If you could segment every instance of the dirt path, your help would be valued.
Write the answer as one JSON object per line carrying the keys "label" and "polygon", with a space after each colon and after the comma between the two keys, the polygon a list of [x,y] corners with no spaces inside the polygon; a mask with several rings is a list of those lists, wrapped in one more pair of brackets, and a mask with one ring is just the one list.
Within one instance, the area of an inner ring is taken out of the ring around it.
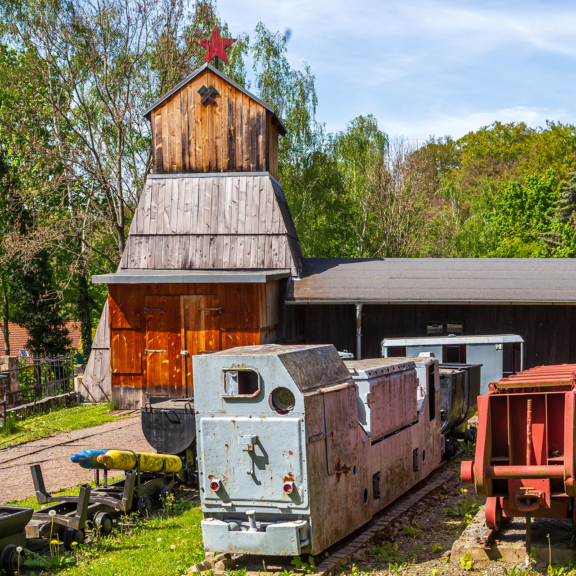
{"label": "dirt path", "polygon": [[[154,451],[144,438],[140,423],[140,414],[136,412],[134,416],[99,426],[72,431],[47,438],[0,450],[0,503],[7,501],[25,498],[35,494],[30,469],[31,464],[41,464],[46,488],[50,492],[62,488],[76,485],[94,479],[94,471],[84,469],[70,461],[71,455],[87,448],[99,449],[126,448],[137,451]],[[124,474],[118,470],[115,475]]]}

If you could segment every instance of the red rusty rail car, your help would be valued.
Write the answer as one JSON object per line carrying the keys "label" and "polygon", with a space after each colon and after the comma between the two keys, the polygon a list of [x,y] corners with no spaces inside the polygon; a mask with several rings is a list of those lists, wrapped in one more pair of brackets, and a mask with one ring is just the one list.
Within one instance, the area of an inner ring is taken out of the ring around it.
{"label": "red rusty rail car", "polygon": [[575,492],[574,482],[575,474],[574,456],[576,377],[576,365],[553,366],[539,366],[491,383],[488,393],[478,397],[478,412],[479,424],[475,460],[462,462],[461,475],[464,484],[474,484],[478,495],[488,497],[485,511],[487,527],[499,530],[502,517],[527,517],[527,542],[530,537],[530,518],[571,518],[574,524],[576,518],[574,502]]}

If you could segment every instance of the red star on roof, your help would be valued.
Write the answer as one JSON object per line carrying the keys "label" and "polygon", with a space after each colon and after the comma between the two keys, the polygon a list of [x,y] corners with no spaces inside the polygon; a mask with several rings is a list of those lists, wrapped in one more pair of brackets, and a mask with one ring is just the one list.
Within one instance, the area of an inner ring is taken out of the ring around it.
{"label": "red star on roof", "polygon": [[220,37],[220,33],[216,25],[213,30],[211,38],[208,40],[198,40],[197,42],[207,50],[205,61],[207,63],[215,57],[217,57],[227,64],[229,64],[225,50],[236,40],[234,39],[224,39]]}

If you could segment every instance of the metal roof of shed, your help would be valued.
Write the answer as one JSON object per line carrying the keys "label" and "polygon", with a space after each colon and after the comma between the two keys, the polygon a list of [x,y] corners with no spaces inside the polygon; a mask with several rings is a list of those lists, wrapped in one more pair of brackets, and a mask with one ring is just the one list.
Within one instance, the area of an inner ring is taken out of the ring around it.
{"label": "metal roof of shed", "polygon": [[287,300],[288,304],[325,303],[337,303],[398,304],[403,303],[428,304],[576,304],[576,259],[488,259],[424,258],[402,259],[334,259],[311,258],[304,259],[301,278],[291,281]]}
{"label": "metal roof of shed", "polygon": [[139,269],[126,269],[119,272],[92,276],[92,283],[115,284],[150,284],[173,283],[264,283],[268,280],[273,280],[290,277],[290,269],[260,270],[163,270]]}
{"label": "metal roof of shed", "polygon": [[507,335],[465,336],[424,337],[406,338],[385,338],[382,342],[382,347],[401,346],[415,346],[438,345],[484,344],[524,343],[523,337],[516,335]]}

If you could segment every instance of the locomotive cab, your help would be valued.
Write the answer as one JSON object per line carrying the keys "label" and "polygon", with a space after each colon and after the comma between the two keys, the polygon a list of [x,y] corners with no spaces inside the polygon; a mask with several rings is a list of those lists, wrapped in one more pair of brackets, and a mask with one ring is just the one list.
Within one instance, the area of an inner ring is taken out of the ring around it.
{"label": "locomotive cab", "polygon": [[[268,555],[295,555],[320,552],[366,523],[372,516],[423,478],[436,466],[440,458],[439,416],[430,421],[430,414],[439,413],[439,404],[430,412],[428,394],[418,403],[417,393],[418,383],[415,363],[407,359],[379,359],[367,370],[375,377],[368,401],[371,418],[370,430],[360,422],[359,407],[364,401],[358,393],[359,386],[333,346],[290,346],[267,345],[232,349],[194,358],[195,401],[200,491],[203,515],[202,527],[205,550]],[[405,414],[399,416],[396,409],[402,398],[413,397]]]}

